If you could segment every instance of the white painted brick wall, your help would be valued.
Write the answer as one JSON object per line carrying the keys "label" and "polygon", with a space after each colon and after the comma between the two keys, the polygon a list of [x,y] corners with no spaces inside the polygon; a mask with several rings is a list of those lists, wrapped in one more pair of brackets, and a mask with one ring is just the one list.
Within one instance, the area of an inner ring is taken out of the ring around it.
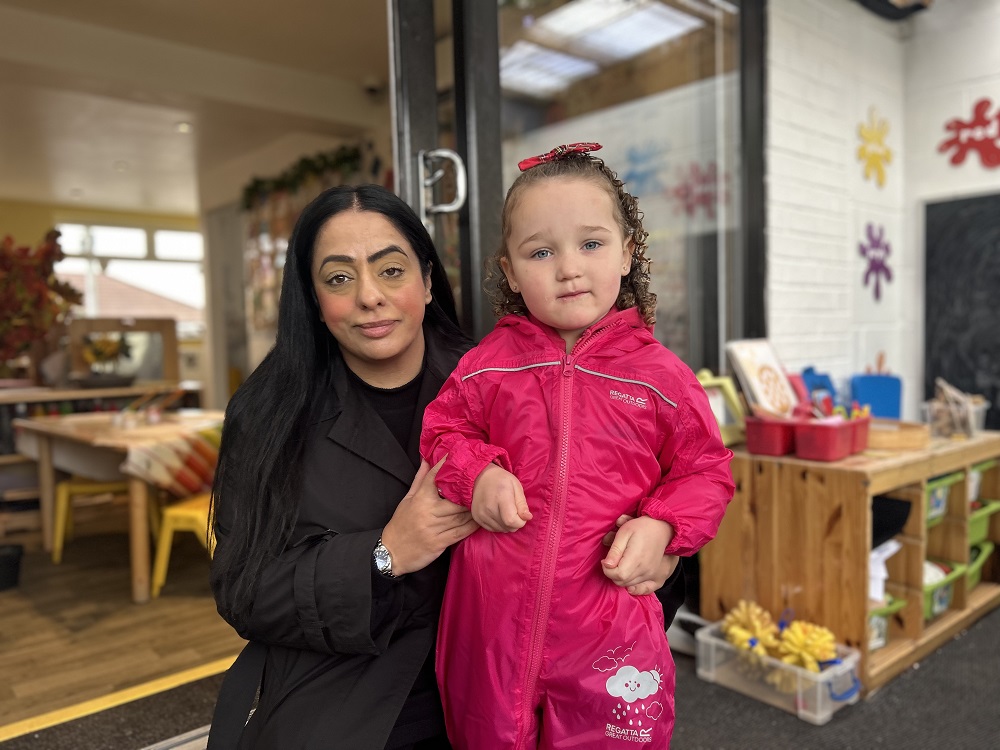
{"label": "white painted brick wall", "polygon": [[[851,0],[769,0],[768,25],[767,127],[766,131],[768,276],[767,281],[768,335],[786,366],[795,372],[809,364],[842,380],[873,362],[878,349],[885,349],[894,369],[901,369],[903,329],[901,282],[883,285],[881,302],[875,307],[871,290],[862,286],[865,264],[857,248],[867,221],[885,224],[893,251],[889,266],[899,274],[912,260],[902,234],[904,164],[903,160],[904,60],[903,26],[881,20]],[[871,105],[891,124],[887,141],[894,154],[886,186],[881,190],[864,181],[861,163],[857,162],[858,125],[867,119]]]}
{"label": "white painted brick wall", "polygon": [[920,386],[907,396],[907,407],[915,412],[922,395],[924,344],[924,210],[927,203],[1000,192],[1000,168],[988,169],[981,165],[977,156],[970,156],[961,166],[955,167],[948,162],[948,155],[938,153],[937,147],[945,137],[944,123],[953,117],[970,118],[973,103],[983,97],[991,98],[996,108],[1000,101],[1000,0],[937,0],[929,10],[915,16],[912,35],[905,43],[906,82],[905,93],[907,136],[904,153],[907,175],[904,225],[907,243],[921,249],[902,284],[912,302],[904,310],[904,326],[907,332],[903,349],[906,368],[920,373]]}

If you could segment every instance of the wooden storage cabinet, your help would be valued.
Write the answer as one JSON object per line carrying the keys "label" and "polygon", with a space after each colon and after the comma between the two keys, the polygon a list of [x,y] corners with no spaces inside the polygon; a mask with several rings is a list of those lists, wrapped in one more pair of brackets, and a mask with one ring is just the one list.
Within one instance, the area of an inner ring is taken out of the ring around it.
{"label": "wooden storage cabinet", "polygon": [[[737,449],[732,465],[736,493],[716,538],[700,552],[702,616],[717,621],[741,599],[754,600],[777,616],[790,607],[796,617],[828,626],[841,642],[862,652],[860,676],[866,692],[877,688],[932,651],[1000,603],[1000,564],[996,552],[983,569],[982,581],[973,591],[967,591],[965,577],[956,580],[950,610],[925,623],[923,613],[923,562],[927,557],[969,563],[967,486],[965,479],[951,487],[945,518],[928,529],[924,493],[928,479],[955,472],[965,472],[985,460],[1000,457],[1000,433],[986,432],[964,441],[936,441],[926,450],[897,453],[871,451],[828,464],[793,458],[752,455]],[[889,560],[888,593],[907,599],[907,605],[890,619],[889,643],[871,654],[868,648],[868,564],[872,532],[871,504],[875,495],[888,495],[914,503],[905,527],[897,538],[903,548]],[[983,474],[980,499],[1000,499],[1000,466]],[[991,516],[988,538],[1000,543],[1000,513]]]}

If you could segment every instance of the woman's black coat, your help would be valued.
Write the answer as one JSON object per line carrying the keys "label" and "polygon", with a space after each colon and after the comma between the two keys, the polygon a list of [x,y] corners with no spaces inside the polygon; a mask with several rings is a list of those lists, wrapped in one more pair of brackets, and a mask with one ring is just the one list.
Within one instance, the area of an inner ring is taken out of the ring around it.
{"label": "woman's black coat", "polygon": [[[408,448],[406,452],[364,398],[354,390],[338,357],[332,376],[333,386],[308,431],[302,463],[288,471],[301,471],[299,513],[289,548],[265,569],[248,623],[230,622],[244,638],[268,646],[258,707],[240,739],[240,747],[260,749],[336,748],[374,750],[383,748],[417,675],[434,645],[448,562],[445,555],[426,569],[373,588],[372,553],[381,531],[408,490],[419,465],[419,431],[424,408],[435,397],[467,346],[449,344],[425,327],[427,360]],[[226,535],[233,508],[224,508],[217,520],[217,559],[226,554]],[[231,609],[213,572],[213,585],[223,617]]]}

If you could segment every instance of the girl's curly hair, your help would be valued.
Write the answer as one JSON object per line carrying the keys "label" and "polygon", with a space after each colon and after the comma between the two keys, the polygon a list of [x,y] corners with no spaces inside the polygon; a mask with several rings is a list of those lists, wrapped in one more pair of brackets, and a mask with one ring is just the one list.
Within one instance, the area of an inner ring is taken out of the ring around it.
{"label": "girl's curly hair", "polygon": [[508,257],[507,243],[511,232],[511,217],[522,192],[527,187],[544,179],[559,177],[573,177],[592,180],[607,190],[612,200],[615,216],[626,240],[633,242],[632,259],[630,272],[622,278],[616,306],[619,310],[636,306],[647,325],[655,322],[656,295],[649,291],[649,260],[645,254],[648,233],[642,228],[643,213],[639,210],[636,198],[627,192],[622,181],[601,159],[589,154],[570,154],[558,159],[536,165],[521,173],[508,190],[503,208],[501,222],[501,243],[498,249],[486,262],[485,286],[495,314],[499,317],[509,314],[527,315],[528,311],[521,294],[512,291],[500,264],[501,259]]}

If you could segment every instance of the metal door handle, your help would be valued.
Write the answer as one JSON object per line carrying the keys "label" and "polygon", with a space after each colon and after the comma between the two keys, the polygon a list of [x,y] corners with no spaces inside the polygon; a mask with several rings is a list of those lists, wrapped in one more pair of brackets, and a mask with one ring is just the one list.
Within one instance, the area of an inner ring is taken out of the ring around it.
{"label": "metal door handle", "polygon": [[[465,205],[467,194],[467,177],[464,163],[461,158],[455,151],[445,148],[428,150],[419,150],[417,156],[417,166],[419,190],[418,206],[421,220],[433,238],[434,228],[433,216],[437,214],[457,212]],[[439,168],[432,171],[435,160],[450,161],[454,166],[456,183],[455,196],[451,202],[442,204],[433,204],[431,196],[434,185],[444,176],[444,168]]]}

